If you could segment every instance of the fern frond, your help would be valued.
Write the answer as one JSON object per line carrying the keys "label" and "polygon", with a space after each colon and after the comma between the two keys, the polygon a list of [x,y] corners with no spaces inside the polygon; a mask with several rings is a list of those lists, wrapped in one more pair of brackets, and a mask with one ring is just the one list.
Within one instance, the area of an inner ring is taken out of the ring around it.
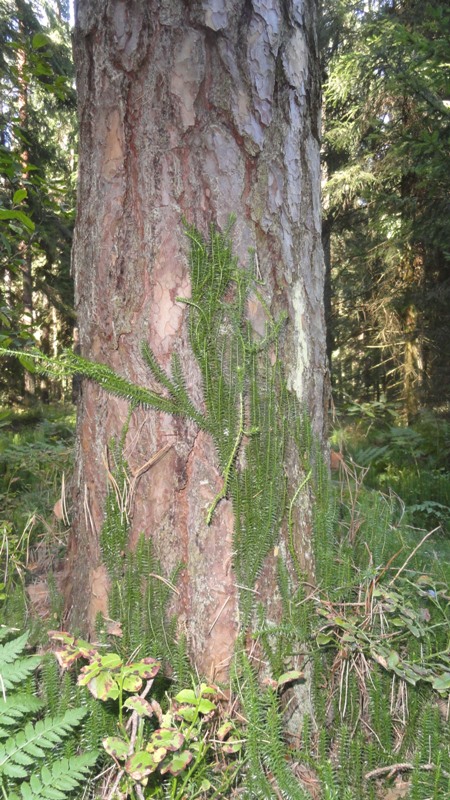
{"label": "fern frond", "polygon": [[[30,632],[25,632],[24,634],[11,640],[0,646],[0,671],[2,670],[5,664],[9,664],[15,661],[23,652],[26,646]],[[12,629],[6,628],[5,630],[5,636],[11,633]]]}
{"label": "fern frond", "polygon": [[[22,656],[28,640],[29,632],[25,633],[0,645],[0,677],[1,675],[0,689],[3,694],[12,689],[16,686],[23,683],[34,671],[41,661],[40,656]],[[8,628],[2,628],[3,639],[15,632]]]}
{"label": "fern frond", "polygon": [[4,738],[10,736],[10,732],[7,728],[16,727],[21,720],[28,715],[40,711],[44,704],[40,699],[31,694],[24,692],[18,693],[9,693],[4,697],[0,697],[0,738]]}
{"label": "fern frond", "polygon": [[1,624],[0,629],[0,642],[9,637],[14,631],[9,627]]}
{"label": "fern frond", "polygon": [[148,344],[144,342],[141,349],[142,355],[154,378],[162,388],[166,390],[177,409],[178,414],[194,420],[201,429],[207,430],[208,428],[205,418],[195,407],[190,398],[187,391],[179,357],[175,352],[172,357],[172,379],[160,365],[156,357]]}
{"label": "fern frond", "polygon": [[274,776],[279,793],[287,800],[308,800],[308,796],[302,788],[286,762],[286,745],[283,740],[282,719],[278,704],[278,698],[274,690],[268,690],[268,702],[263,749],[266,768]]}
{"label": "fern frond", "polygon": [[171,366],[173,381],[171,393],[179,408],[181,413],[187,417],[195,421],[201,429],[208,430],[208,426],[206,418],[195,407],[189,396],[186,385],[186,381],[183,372],[180,359],[178,353],[173,352]]}
{"label": "fern frond", "polygon": [[1,669],[1,675],[3,687],[6,691],[13,689],[16,686],[23,683],[35,670],[41,661],[41,656],[29,656],[17,660],[13,663],[4,665]]}
{"label": "fern frond", "polygon": [[43,766],[41,770],[32,774],[29,781],[22,782],[20,787],[23,800],[61,800],[66,800],[67,794],[80,787],[95,764],[100,754],[96,751],[67,758],[62,758],[55,761],[49,766]]}
{"label": "fern frond", "polygon": [[12,778],[27,778],[28,773],[23,767],[29,765],[35,758],[44,758],[47,750],[53,750],[58,745],[75,729],[86,714],[85,709],[70,709],[62,717],[52,718],[45,718],[34,723],[29,722],[14,736],[9,737],[4,744],[0,744],[0,772]]}
{"label": "fern frond", "polygon": [[264,800],[274,800],[276,795],[267,777],[264,766],[264,751],[266,734],[265,725],[267,710],[267,699],[266,692],[262,691],[255,674],[246,655],[242,652],[239,659],[239,665],[242,678],[242,682],[239,688],[244,715],[248,723],[247,734],[246,754],[248,762],[248,766],[246,778],[246,792],[243,797],[252,798],[260,798]]}
{"label": "fern frond", "polygon": [[149,368],[155,380],[171,394],[173,394],[173,383],[165,371],[160,365],[156,357],[147,342],[144,342],[141,347],[142,357]]}
{"label": "fern frond", "polygon": [[[58,379],[72,375],[78,374],[96,383],[112,395],[123,398],[136,404],[148,407],[174,415],[178,415],[181,411],[174,402],[157,393],[132,383],[119,375],[105,364],[90,361],[68,350],[64,351],[58,358],[51,358],[38,351],[30,351],[26,350],[26,357],[34,360],[36,372]],[[23,356],[22,352],[0,348],[1,354],[8,355]]]}
{"label": "fern frond", "polygon": [[132,383],[119,375],[105,364],[91,362],[69,351],[65,351],[61,359],[63,367],[73,374],[79,374],[97,383],[110,393],[141,405],[151,407],[164,412],[176,415],[180,411],[172,401],[157,393]]}

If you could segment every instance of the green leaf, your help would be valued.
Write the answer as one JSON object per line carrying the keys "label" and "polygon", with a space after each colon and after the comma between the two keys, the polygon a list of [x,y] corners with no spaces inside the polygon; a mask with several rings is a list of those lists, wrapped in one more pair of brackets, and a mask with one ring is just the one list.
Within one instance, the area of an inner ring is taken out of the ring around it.
{"label": "green leaf", "polygon": [[335,641],[334,636],[330,635],[331,634],[318,633],[316,637],[317,644],[320,646],[325,646]]}
{"label": "green leaf", "polygon": [[234,754],[240,752],[242,748],[243,744],[239,739],[230,738],[223,742],[222,749],[226,754]]}
{"label": "green leaf", "polygon": [[182,753],[172,756],[171,760],[166,763],[160,770],[162,775],[168,772],[174,776],[181,774],[186,768],[192,760],[193,756],[190,751],[185,750]]}
{"label": "green leaf", "polygon": [[189,703],[195,705],[197,704],[198,698],[194,691],[190,689],[182,689],[175,697],[175,701],[182,703]]}
{"label": "green leaf", "polygon": [[202,714],[207,714],[211,712],[212,711],[216,710],[216,705],[207,699],[206,698],[202,698],[198,704],[197,709],[198,707],[198,712]]}
{"label": "green leaf", "polygon": [[95,659],[95,660],[88,664],[82,667],[80,674],[77,681],[78,685],[82,686],[86,686],[89,682],[101,672],[100,662],[99,659]]}
{"label": "green leaf", "polygon": [[207,684],[201,683],[200,688],[199,694],[202,696],[206,694],[213,694],[213,695],[217,693],[217,686],[216,688]]}
{"label": "green leaf", "polygon": [[40,772],[37,771],[31,775],[29,782],[22,782],[20,787],[23,800],[36,800],[40,798],[44,800],[66,800],[67,794],[79,786],[84,781],[98,759],[99,752],[96,750],[69,758],[59,758],[48,766],[43,766]]}
{"label": "green leaf", "polygon": [[33,49],[37,50],[47,46],[51,41],[48,36],[43,33],[39,32],[33,36],[32,45]]}
{"label": "green leaf", "polygon": [[217,733],[217,737],[219,741],[223,741],[226,737],[234,728],[233,723],[229,720],[227,720],[218,728]]}
{"label": "green leaf", "polygon": [[114,669],[122,665],[122,659],[115,653],[109,653],[100,657],[101,669],[105,670]]}
{"label": "green leaf", "polygon": [[35,772],[31,777],[29,782],[30,786],[33,791],[35,795],[39,796],[41,794],[42,784],[37,774]]}
{"label": "green leaf", "polygon": [[135,781],[142,781],[149,775],[156,770],[157,766],[153,758],[152,754],[147,751],[137,751],[130,757],[128,759],[125,764],[125,770]]}
{"label": "green leaf", "polygon": [[104,739],[102,743],[106,751],[109,755],[113,756],[119,760],[125,760],[129,756],[129,752],[130,746],[128,742],[118,737],[111,736]]}
{"label": "green leaf", "polygon": [[102,671],[96,676],[89,680],[87,684],[89,690],[94,697],[103,701],[110,699],[116,699],[119,695],[119,691],[117,683],[112,675],[107,671]]}
{"label": "green leaf", "polygon": [[146,751],[151,754],[153,760],[156,766],[163,761],[167,754],[167,748],[161,747],[155,747],[152,742],[149,742],[146,747]]}
{"label": "green leaf", "polygon": [[154,711],[150,703],[144,698],[138,696],[134,696],[127,699],[124,704],[124,707],[136,712],[140,717],[145,716],[150,717],[154,715]]}
{"label": "green leaf", "polygon": [[49,785],[52,783],[53,777],[51,772],[49,768],[45,765],[44,765],[41,771],[41,779],[43,784],[45,785]]}
{"label": "green leaf", "polygon": [[188,705],[190,706],[182,706],[177,709],[177,715],[186,721],[190,723],[194,721],[197,712],[194,706]]}
{"label": "green leaf", "polygon": [[299,680],[304,678],[304,673],[300,671],[296,670],[291,670],[285,673],[284,673],[278,678],[277,683],[278,687],[282,686],[288,683]]}
{"label": "green leaf", "polygon": [[355,626],[352,626],[345,618],[338,616],[334,616],[336,617],[331,617],[331,618],[333,622],[336,626],[341,627],[346,630],[350,630]]}
{"label": "green leaf", "polygon": [[27,191],[24,187],[20,189],[16,190],[13,196],[13,203],[14,205],[18,204],[27,197]]}
{"label": "green leaf", "polygon": [[152,744],[166,749],[171,751],[175,751],[181,748],[184,743],[185,738],[181,732],[176,729],[171,729],[161,728],[154,731],[151,738]]}
{"label": "green leaf", "polygon": [[90,659],[95,659],[97,652],[89,643],[81,639],[78,639],[71,635],[63,631],[49,631],[48,635],[54,641],[63,645],[63,649],[58,649],[55,653],[58,662],[63,669],[69,668],[78,658]]}
{"label": "green leaf", "polygon": [[400,657],[398,653],[396,651],[392,650],[389,654],[387,660],[387,665],[389,669],[392,669],[398,665],[400,661]]}
{"label": "green leaf", "polygon": [[23,779],[27,778],[28,774],[26,770],[23,767],[9,761],[1,767],[1,771],[7,776],[13,778],[19,779]]}
{"label": "green leaf", "polygon": [[148,657],[128,665],[124,668],[124,672],[127,674],[139,675],[142,679],[149,680],[156,676],[160,669],[160,663],[150,657]]}
{"label": "green leaf", "polygon": [[[4,664],[9,664],[15,661],[22,653],[27,643],[29,635],[28,631],[16,638],[11,640],[0,646],[0,667],[3,671]],[[10,629],[5,629],[7,635]]]}
{"label": "green leaf", "polygon": [[434,678],[432,685],[433,687],[439,694],[446,695],[450,689],[450,674],[448,672]]}
{"label": "green leaf", "polygon": [[35,225],[33,221],[23,212],[18,210],[8,210],[0,207],[0,219],[9,220],[17,220],[21,222],[24,227],[32,233],[35,229]]}
{"label": "green leaf", "polygon": [[122,684],[124,691],[131,692],[136,692],[140,690],[142,686],[143,682],[142,678],[137,674],[128,674],[123,680]]}
{"label": "green leaf", "polygon": [[28,656],[16,660],[14,663],[2,665],[0,656],[0,672],[5,690],[11,689],[15,686],[23,683],[28,676],[32,674],[41,662],[41,656]]}

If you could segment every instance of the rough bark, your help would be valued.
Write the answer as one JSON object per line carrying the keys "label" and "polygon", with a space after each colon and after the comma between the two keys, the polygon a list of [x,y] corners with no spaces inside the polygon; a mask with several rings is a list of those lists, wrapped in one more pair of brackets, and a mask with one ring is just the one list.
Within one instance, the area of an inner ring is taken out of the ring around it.
{"label": "rough bark", "polygon": [[[291,387],[309,408],[317,436],[323,436],[325,395],[325,344],[319,184],[319,75],[314,27],[315,3],[311,0],[283,3],[279,0],[207,0],[187,3],[180,0],[78,0],[74,41],[81,131],[78,213],[73,258],[81,354],[111,365],[132,381],[149,386],[149,376],[140,356],[140,343],[146,339],[165,368],[174,349],[180,354],[192,397],[202,403],[197,370],[187,343],[186,309],[175,297],[188,295],[187,244],[182,225],[183,217],[205,232],[211,220],[224,227],[231,213],[236,214],[235,251],[245,264],[249,248],[255,248],[265,294],[275,316],[286,309],[289,319],[282,354]],[[237,595],[232,568],[232,515],[230,502],[221,501],[210,527],[205,524],[205,511],[222,484],[210,439],[191,424],[151,411],[137,410],[132,417],[126,452],[131,468],[137,469],[168,442],[174,447],[139,479],[133,519],[132,540],[142,531],[154,539],[157,553],[168,569],[182,559],[186,565],[177,609],[188,632],[191,653],[201,673],[218,673],[227,663],[238,626]],[[105,604],[106,581],[98,545],[106,486],[104,451],[110,436],[118,434],[126,414],[126,405],[84,381],[79,406],[75,509],[69,559],[71,582],[67,594],[72,623],[86,627]],[[307,523],[297,532],[302,564],[312,563]],[[258,310],[252,323],[258,327]]]}

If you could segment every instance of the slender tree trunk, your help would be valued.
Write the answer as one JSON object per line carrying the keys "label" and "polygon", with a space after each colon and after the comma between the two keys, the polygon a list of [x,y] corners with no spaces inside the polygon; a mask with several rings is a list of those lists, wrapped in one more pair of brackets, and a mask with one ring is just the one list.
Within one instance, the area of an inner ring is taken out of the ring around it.
{"label": "slender tree trunk", "polygon": [[[20,245],[22,280],[22,303],[23,307],[22,322],[28,331],[31,338],[33,337],[33,290],[32,267],[32,255],[30,246],[27,241],[22,241]],[[26,130],[28,123],[28,83],[25,75],[26,61],[26,52],[19,48],[17,55],[18,87],[18,117],[22,131]],[[35,395],[35,376],[25,369],[24,378],[24,386],[26,395]],[[22,177],[25,185],[28,178],[29,153],[25,145],[21,153]]]}
{"label": "slender tree trunk", "polygon": [[[326,396],[326,371],[319,182],[319,74],[313,0],[283,4],[242,0],[196,2],[141,0],[78,0],[74,41],[81,129],[78,213],[73,256],[81,353],[111,366],[131,380],[149,386],[149,377],[140,357],[141,342],[148,341],[162,366],[167,367],[173,350],[179,353],[191,396],[201,404],[198,370],[187,342],[186,309],[176,298],[190,294],[183,217],[206,233],[210,222],[225,226],[231,213],[236,214],[235,252],[245,264],[253,247],[268,303],[274,316],[285,310],[289,319],[281,350],[290,386],[310,411],[316,436],[323,437]],[[220,674],[230,657],[239,622],[233,560],[231,503],[221,502],[209,528],[204,513],[222,484],[210,438],[194,426],[164,414],[139,410],[133,412],[125,450],[131,468],[136,471],[167,443],[173,447],[140,478],[133,516],[131,546],[141,531],[153,538],[158,556],[168,570],[181,560],[186,564],[177,602],[180,621],[186,628],[191,652],[201,673]],[[101,561],[98,538],[102,523],[106,484],[104,457],[109,438],[119,433],[126,416],[126,405],[84,381],[79,406],[74,524],[70,544],[70,581],[66,594],[72,623],[91,628],[97,611],[106,609],[107,580]],[[296,531],[298,555],[304,568],[313,569],[308,518]],[[265,320],[259,302],[250,305],[253,328],[262,332]],[[269,596],[274,588],[269,579],[258,589]]]}

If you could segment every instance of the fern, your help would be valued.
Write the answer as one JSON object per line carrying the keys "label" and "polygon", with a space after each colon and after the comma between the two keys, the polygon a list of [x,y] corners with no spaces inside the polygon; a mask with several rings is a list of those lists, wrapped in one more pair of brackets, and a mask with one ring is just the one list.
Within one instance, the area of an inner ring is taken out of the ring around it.
{"label": "fern", "polygon": [[25,768],[31,766],[35,760],[46,757],[47,751],[52,750],[64,740],[79,724],[85,715],[85,711],[81,709],[70,709],[61,717],[47,717],[34,723],[28,721],[24,728],[6,740],[4,744],[0,745],[0,772],[10,777],[25,779],[28,774]]}
{"label": "fern", "polygon": [[287,800],[308,800],[308,795],[301,787],[286,761],[286,744],[283,738],[282,719],[279,708],[279,700],[274,690],[268,690],[266,719],[265,724],[265,736],[262,744],[266,769],[274,776],[279,793]]}
{"label": "fern", "polygon": [[[45,766],[38,772],[34,772],[29,781],[23,781],[20,786],[21,800],[64,800],[71,793],[82,785],[94,765],[98,757],[96,753],[86,753],[68,758],[62,758],[53,762],[49,767]],[[19,795],[13,793],[9,795],[9,800],[19,800]]]}
{"label": "fern", "polygon": [[[41,798],[48,800],[59,800],[78,787],[97,760],[98,754],[95,750],[88,754],[77,755],[70,759],[61,757],[61,749],[73,735],[87,711],[81,708],[69,709],[61,716],[45,716],[33,723],[29,718],[42,710],[44,703],[33,694],[23,689],[41,661],[41,657],[24,654],[28,639],[28,633],[8,639],[13,631],[4,627],[0,631],[0,675],[2,679],[2,692],[0,696],[0,759],[0,785],[4,796],[11,800],[20,796],[15,791],[20,789],[22,800]],[[44,762],[40,767],[36,767],[38,761]],[[20,684],[20,691],[14,688]]]}
{"label": "fern", "polygon": [[[52,359],[36,351],[26,354],[36,361],[36,369],[52,376],[78,374],[94,381],[112,394],[129,399],[131,403],[138,404],[193,420],[212,436],[223,477],[223,486],[209,510],[208,523],[222,498],[231,498],[235,517],[234,562],[237,580],[244,588],[241,593],[241,608],[245,624],[249,621],[254,597],[251,591],[262,569],[265,558],[279,539],[283,515],[286,509],[287,483],[283,465],[288,431],[285,409],[288,398],[280,363],[276,355],[278,338],[285,319],[273,320],[267,308],[266,336],[255,335],[246,319],[248,294],[254,290],[265,309],[265,304],[255,288],[251,271],[240,269],[232,252],[229,227],[223,234],[211,225],[208,241],[193,226],[185,226],[190,245],[191,298],[177,298],[187,305],[189,341],[202,377],[204,414],[197,409],[188,394],[180,359],[177,353],[172,354],[171,375],[162,368],[147,343],[142,345],[142,356],[151,374],[155,390],[135,385],[105,365],[91,362],[67,351],[58,359]],[[126,546],[127,528],[123,513],[119,516],[117,506],[124,488],[125,475],[118,468],[116,476],[118,497],[108,493],[106,520],[102,535],[102,549],[110,574],[118,579],[123,566],[119,554]]]}
{"label": "fern", "polygon": [[0,738],[3,739],[10,736],[11,728],[17,728],[18,724],[26,717],[41,710],[44,704],[39,698],[25,692],[6,694],[0,699]]}
{"label": "fern", "polygon": [[[355,491],[351,477],[346,491],[332,483],[308,419],[287,387],[277,349],[283,322],[268,315],[265,336],[256,336],[246,318],[248,297],[254,293],[265,307],[249,270],[240,269],[232,253],[229,231],[222,234],[212,227],[207,240],[194,227],[186,227],[190,246],[191,298],[179,298],[187,307],[189,342],[202,379],[201,412],[190,398],[179,354],[174,352],[169,370],[162,368],[147,343],[141,349],[154,390],[136,386],[103,364],[95,364],[66,352],[59,361],[32,352],[39,369],[52,375],[78,373],[131,402],[191,420],[211,436],[223,478],[222,487],[209,511],[209,522],[223,497],[231,500],[235,521],[233,547],[236,581],[240,586],[240,627],[247,631],[254,619],[255,585],[269,552],[277,545],[283,525],[287,531],[291,566],[278,559],[278,581],[283,619],[276,625],[270,624],[262,607],[257,609],[259,643],[273,673],[280,673],[289,659],[303,654],[315,628],[314,602],[322,601],[322,611],[360,603],[371,581],[381,587],[383,574],[379,571],[401,547],[407,546],[409,536],[395,527],[392,504],[377,492]],[[308,653],[315,713],[301,734],[305,759],[321,777],[323,799],[370,800],[378,795],[378,786],[364,778],[365,773],[403,757],[412,765],[410,798],[443,797],[448,790],[449,734],[431,703],[432,689],[409,689],[409,719],[397,720],[391,709],[392,676],[372,662],[370,681],[354,657],[359,642],[349,634],[345,640],[333,640],[325,652],[313,646]],[[110,616],[122,622],[123,638],[117,645],[126,655],[137,646],[172,665],[181,684],[188,684],[185,640],[176,640],[176,619],[167,620],[167,609],[176,575],[164,576],[148,542],[140,540],[135,553],[128,553],[128,519],[122,503],[127,494],[127,466],[122,454],[127,425],[112,450],[114,489],[109,489],[101,541],[103,556],[111,578]],[[247,798],[306,797],[287,765],[277,693],[262,690],[247,658],[239,657],[241,699],[247,722]],[[0,738],[9,742],[11,729],[39,709],[14,692],[16,687],[29,679],[38,662],[22,655],[27,638],[0,645],[0,672],[7,695]],[[306,498],[312,510],[312,529],[315,559],[315,599],[307,599],[312,587],[304,585],[297,560],[292,510]],[[447,651],[448,611],[430,606],[432,634],[405,642],[410,661],[433,663],[434,654]],[[37,775],[29,790],[39,793],[53,778],[53,767]],[[30,754],[24,746],[9,768],[26,771]],[[298,475],[287,475],[285,464],[298,463]],[[433,770],[423,770],[424,765],[437,753]],[[42,734],[26,723],[23,732]],[[49,693],[53,707],[57,705],[54,688]],[[70,699],[71,685],[65,685],[66,701]],[[340,703],[340,693],[345,691],[345,703]],[[9,638],[0,631],[0,643]],[[299,585],[293,587],[293,573]]]}
{"label": "fern", "polygon": [[250,798],[262,798],[266,800],[272,800],[274,793],[266,774],[263,759],[262,743],[265,732],[265,719],[267,707],[265,693],[262,692],[254,673],[246,656],[242,654],[239,660],[240,671],[239,688],[243,710],[247,723],[247,733],[246,754],[248,762],[246,781],[247,792],[244,796]]}
{"label": "fern", "polygon": [[[29,634],[25,633],[16,638],[6,642],[0,646],[0,665],[1,687],[4,694],[7,690],[13,689],[18,685],[24,683],[29,676],[33,674],[41,660],[39,656],[22,656],[27,643]],[[8,628],[2,628],[2,639],[11,634],[12,630]]]}
{"label": "fern", "polygon": [[309,796],[301,787],[286,761],[286,744],[283,738],[282,721],[277,693],[272,689],[262,690],[246,654],[241,654],[239,659],[242,681],[239,686],[244,715],[248,722],[246,754],[248,761],[248,767],[245,785],[245,797],[272,800],[281,796],[287,800],[308,800]]}

